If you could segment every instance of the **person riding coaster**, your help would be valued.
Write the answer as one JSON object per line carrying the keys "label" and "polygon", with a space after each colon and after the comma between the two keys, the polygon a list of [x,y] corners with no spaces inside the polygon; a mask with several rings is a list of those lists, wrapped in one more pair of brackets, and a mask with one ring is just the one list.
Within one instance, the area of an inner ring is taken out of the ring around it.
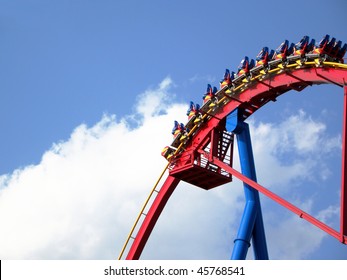
{"label": "person riding coaster", "polygon": [[255,61],[253,59],[249,60],[250,59],[246,56],[242,59],[238,67],[237,75],[240,76],[244,74],[247,76],[248,75],[250,70],[255,66]]}
{"label": "person riding coaster", "polygon": [[269,69],[269,65],[268,63],[273,59],[275,51],[273,50],[269,51],[268,47],[263,47],[256,57],[256,63],[255,67],[251,71],[251,75],[254,76],[258,75],[259,74],[263,74],[263,75],[267,73]]}
{"label": "person riding coaster", "polygon": [[200,105],[198,104],[194,104],[194,102],[192,101],[190,101],[190,105],[188,110],[187,111],[186,115],[188,116],[188,121],[189,121],[193,118],[195,118],[194,123],[196,124],[200,122],[201,120]]}
{"label": "person riding coaster", "polygon": [[340,39],[339,41],[334,43],[334,45],[331,50],[329,56],[334,57],[332,58],[336,58],[338,53],[339,53],[340,50],[342,45],[342,41]]}
{"label": "person riding coaster", "polygon": [[[307,59],[306,54],[312,53],[314,51],[315,45],[315,40],[313,39],[309,40],[309,36],[304,36],[294,47],[294,53],[293,58],[298,65],[302,65],[304,61],[308,60]],[[295,59],[298,58],[300,59]]]}
{"label": "person riding coaster", "polygon": [[306,53],[312,53],[315,47],[316,43],[315,39],[311,39],[311,40],[306,49]]}
{"label": "person riding coaster", "polygon": [[172,148],[168,146],[167,146],[165,147],[164,147],[161,153],[162,156],[168,160],[170,160],[174,154],[175,152],[176,151]]}
{"label": "person riding coaster", "polygon": [[205,104],[209,102],[213,102],[209,104],[209,107],[213,107],[217,104],[215,104],[216,100],[215,96],[218,90],[216,87],[212,87],[209,83],[207,86],[206,92],[203,96],[203,104]]}
{"label": "person riding coaster", "polygon": [[274,50],[269,51],[268,47],[263,47],[256,57],[256,65],[254,66],[258,66],[262,65],[267,66],[268,62],[271,60],[274,55]]}
{"label": "person riding coaster", "polygon": [[303,56],[306,52],[307,47],[309,44],[309,36],[304,36],[296,45],[295,43],[294,50],[294,55],[298,55]]}
{"label": "person riding coaster", "polygon": [[233,72],[230,73],[229,69],[226,69],[224,75],[223,79],[220,82],[220,89],[222,89],[227,86],[229,88],[227,89],[226,89],[225,93],[231,93],[232,81],[235,77],[235,73]]}
{"label": "person riding coaster", "polygon": [[174,128],[173,126],[172,132],[174,139],[175,139],[180,136],[180,141],[182,141],[186,138],[188,133],[189,133],[189,130],[185,127],[183,123],[178,123],[178,121],[174,121]]}
{"label": "person riding coaster", "polygon": [[275,50],[275,52],[273,56],[273,60],[281,59],[283,63],[284,62],[285,62],[288,56],[292,55],[294,51],[294,43],[291,43],[289,46],[289,42],[290,41],[286,40],[285,41],[281,43],[279,47]]}
{"label": "person riding coaster", "polygon": [[316,53],[321,55],[325,54],[327,45],[329,41],[330,37],[327,33],[315,47],[313,51],[313,53]]}
{"label": "person riding coaster", "polygon": [[336,38],[333,37],[328,43],[326,47],[326,53],[328,56],[332,56],[332,52],[336,42]]}
{"label": "person riding coaster", "polygon": [[199,113],[200,105],[198,104],[194,104],[194,102],[192,101],[190,101],[190,105],[188,110],[187,111],[186,115],[188,116],[188,120],[192,119],[191,118]]}

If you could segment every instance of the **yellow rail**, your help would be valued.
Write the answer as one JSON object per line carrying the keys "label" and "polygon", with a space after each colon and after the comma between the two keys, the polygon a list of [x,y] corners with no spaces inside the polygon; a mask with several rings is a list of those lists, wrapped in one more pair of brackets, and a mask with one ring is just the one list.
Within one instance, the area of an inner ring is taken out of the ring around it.
{"label": "yellow rail", "polygon": [[127,247],[129,242],[132,237],[132,235],[140,219],[142,214],[143,214],[146,207],[149,201],[153,194],[156,190],[157,187],[165,172],[169,166],[170,162],[169,162],[164,169],[159,177],[151,191],[142,208],[131,230],[127,238],[119,255],[118,260],[121,260],[122,257],[126,248]]}
{"label": "yellow rail", "polygon": [[337,62],[332,62],[324,61],[323,64],[326,65],[327,65],[335,67],[347,69],[347,65],[346,64],[342,64]]}

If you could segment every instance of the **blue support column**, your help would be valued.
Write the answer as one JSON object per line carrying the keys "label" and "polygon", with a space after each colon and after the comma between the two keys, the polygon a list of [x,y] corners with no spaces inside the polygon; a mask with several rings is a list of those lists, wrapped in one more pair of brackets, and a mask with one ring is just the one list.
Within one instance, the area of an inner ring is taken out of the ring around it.
{"label": "blue support column", "polygon": [[[234,242],[234,248],[232,254],[231,259],[236,260],[246,259],[247,253],[251,243],[251,238],[253,243],[255,259],[268,259],[268,255],[264,228],[258,191],[244,183],[244,188],[246,203],[244,211],[237,236]],[[255,181],[257,180],[256,176],[254,160],[249,129],[248,124],[242,121],[240,111],[237,109],[227,117],[227,130],[234,132],[237,136],[237,140],[242,174]]]}

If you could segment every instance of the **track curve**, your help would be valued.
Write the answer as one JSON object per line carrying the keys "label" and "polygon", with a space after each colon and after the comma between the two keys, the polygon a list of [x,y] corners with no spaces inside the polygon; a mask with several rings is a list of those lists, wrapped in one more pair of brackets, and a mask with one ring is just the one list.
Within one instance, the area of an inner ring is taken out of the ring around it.
{"label": "track curve", "polygon": [[[326,62],[322,66],[317,67],[309,61],[300,66],[296,63],[284,69],[279,68],[275,68],[273,72],[266,75],[260,75],[250,79],[250,81],[246,81],[235,89],[231,94],[225,94],[226,88],[222,89],[217,93],[218,99],[218,103],[217,108],[207,110],[204,116],[210,125],[201,127],[196,125],[190,128],[189,137],[203,141],[212,128],[217,126],[227,115],[237,108],[242,108],[244,112],[244,120],[251,115],[257,110],[271,101],[276,101],[277,98],[286,92],[293,90],[301,91],[308,86],[324,84],[334,84],[343,87],[347,82],[347,65],[338,63]],[[181,143],[178,145],[174,142],[172,146],[177,146],[176,155],[188,149],[192,144],[196,145],[197,143],[189,140],[185,143]]]}
{"label": "track curve", "polygon": [[[127,256],[126,259],[138,259],[162,211],[174,190],[180,181],[174,174],[179,165],[178,162],[184,163],[199,147],[201,152],[201,147],[207,145],[211,139],[211,133],[218,127],[225,125],[226,117],[237,109],[241,109],[243,121],[260,108],[264,106],[271,101],[275,101],[281,95],[291,90],[301,91],[309,86],[324,84],[334,84],[341,87],[347,87],[347,65],[333,61],[317,61],[317,56],[311,56],[303,59],[288,59],[289,63],[284,65],[281,61],[274,62],[271,67],[264,71],[264,69],[258,69],[249,76],[244,76],[240,78],[230,87],[224,87],[216,93],[215,106],[211,107],[209,102],[201,108],[201,121],[197,124],[191,120],[185,125],[189,130],[182,141],[181,135],[175,138],[170,147],[172,152],[168,160],[168,164],[169,174],[162,186],[158,191],[155,186],[147,201],[148,202],[151,196],[156,195],[154,200],[147,213],[144,213],[145,205],[142,210],[139,216],[144,215],[145,217],[137,233],[136,237],[131,236],[137,224],[135,224],[118,259],[121,259],[130,239],[134,239]],[[343,232],[341,239],[341,243],[347,243],[347,239]],[[336,238],[340,238],[338,234],[334,232]],[[252,187],[259,187],[251,183]],[[301,211],[299,216],[304,216]]]}

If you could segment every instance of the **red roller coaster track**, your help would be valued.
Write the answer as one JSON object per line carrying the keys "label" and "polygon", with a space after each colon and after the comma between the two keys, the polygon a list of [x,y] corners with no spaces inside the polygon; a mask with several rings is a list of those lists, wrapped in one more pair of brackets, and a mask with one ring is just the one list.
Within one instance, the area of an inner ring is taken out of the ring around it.
{"label": "red roller coaster track", "polygon": [[[332,61],[319,61],[315,56],[304,59],[289,59],[289,63],[285,65],[279,61],[274,63],[268,70],[255,72],[250,76],[244,77],[231,88],[225,87],[216,94],[215,106],[205,105],[201,108],[202,115],[200,121],[196,122],[190,121],[187,125],[190,129],[188,134],[182,138],[177,137],[171,146],[174,151],[170,158],[169,162],[147,200],[118,258],[121,259],[130,239],[134,239],[125,259],[138,259],[165,205],[178,184],[182,180],[205,189],[209,189],[230,182],[232,176],[237,178],[324,231],[337,239],[343,244],[347,244],[347,182],[346,178],[347,168],[346,133],[347,135],[347,65]],[[310,215],[234,169],[231,165],[233,149],[233,134],[227,132],[225,128],[227,116],[236,110],[242,113],[241,119],[244,120],[270,101],[274,101],[285,92],[292,90],[300,91],[309,86],[321,84],[334,84],[344,89],[344,105],[342,139],[342,159],[340,231],[333,229]],[[170,173],[160,188],[156,189],[160,179],[168,168]],[[135,236],[132,235],[141,217],[145,217]],[[156,195],[146,214],[144,212],[149,199],[154,195]]]}

